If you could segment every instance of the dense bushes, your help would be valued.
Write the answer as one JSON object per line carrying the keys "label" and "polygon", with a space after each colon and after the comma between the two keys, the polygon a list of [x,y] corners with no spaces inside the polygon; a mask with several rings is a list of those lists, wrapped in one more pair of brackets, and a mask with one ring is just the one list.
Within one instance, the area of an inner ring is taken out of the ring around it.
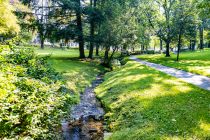
{"label": "dense bushes", "polygon": [[70,95],[69,90],[61,90],[66,87],[59,74],[54,71],[46,62],[46,58],[38,58],[31,49],[19,49],[6,46],[0,46],[0,109],[0,139],[13,139],[11,138],[20,139],[59,139],[60,122],[63,116],[67,113],[65,109],[74,102],[73,97]]}

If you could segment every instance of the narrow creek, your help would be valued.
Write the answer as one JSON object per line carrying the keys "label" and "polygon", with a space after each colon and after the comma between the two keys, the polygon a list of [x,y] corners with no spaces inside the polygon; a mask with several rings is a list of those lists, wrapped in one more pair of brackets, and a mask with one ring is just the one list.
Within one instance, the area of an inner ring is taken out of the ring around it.
{"label": "narrow creek", "polygon": [[64,140],[102,140],[104,139],[103,120],[104,111],[102,107],[100,102],[97,99],[95,95],[94,90],[97,86],[103,82],[103,74],[96,76],[96,80],[93,81],[91,87],[87,87],[84,92],[84,93],[80,95],[80,103],[72,107],[71,116],[71,121],[63,121],[62,124],[62,128]]}

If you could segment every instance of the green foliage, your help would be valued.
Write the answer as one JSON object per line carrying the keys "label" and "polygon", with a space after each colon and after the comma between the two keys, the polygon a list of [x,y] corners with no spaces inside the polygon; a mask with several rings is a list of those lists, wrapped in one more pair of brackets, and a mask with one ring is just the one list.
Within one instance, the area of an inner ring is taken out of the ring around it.
{"label": "green foliage", "polygon": [[28,45],[32,40],[32,36],[33,36],[31,32],[29,31],[25,31],[22,26],[21,30],[18,35],[11,39],[12,40],[6,41],[9,43],[7,44],[16,45]]}
{"label": "green foliage", "polygon": [[19,32],[20,29],[18,24],[17,23],[17,19],[15,15],[13,13],[13,7],[10,5],[8,0],[0,0],[0,36],[9,37],[11,37],[15,35]]}
{"label": "green foliage", "polygon": [[197,5],[200,11],[199,10],[201,17],[206,18],[210,18],[210,1],[208,0],[198,0],[198,4]]}
{"label": "green foliage", "polygon": [[62,90],[65,86],[58,73],[55,72],[46,62],[46,58],[37,58],[32,49],[17,48],[13,48],[6,46],[1,46],[0,69],[1,72],[0,77],[0,105],[1,109],[0,114],[0,139],[9,139],[13,138],[18,139],[59,139],[60,133],[59,135],[60,121],[65,115],[68,111],[67,110],[71,104],[75,103],[73,96],[69,90]]}
{"label": "green foliage", "polygon": [[12,51],[12,53],[7,56],[9,61],[11,62],[9,63],[20,64],[18,65],[22,64],[25,65],[29,65],[29,61],[33,59],[34,57],[35,59],[35,55],[33,51],[34,50],[29,49],[19,48],[15,49],[17,48],[13,48]]}

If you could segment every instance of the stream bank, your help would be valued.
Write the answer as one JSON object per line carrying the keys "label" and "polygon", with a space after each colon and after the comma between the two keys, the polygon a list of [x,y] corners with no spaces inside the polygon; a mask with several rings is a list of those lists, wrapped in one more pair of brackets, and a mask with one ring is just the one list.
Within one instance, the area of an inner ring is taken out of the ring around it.
{"label": "stream bank", "polygon": [[62,128],[64,140],[102,140],[104,139],[104,135],[103,124],[104,124],[103,120],[103,116],[105,113],[102,107],[100,102],[97,99],[95,95],[94,90],[97,86],[103,82],[103,74],[99,74],[96,78],[97,79],[92,82],[91,87],[87,87],[84,92],[80,96],[80,103],[72,107],[71,112],[71,120],[69,121],[63,121],[62,124]]}

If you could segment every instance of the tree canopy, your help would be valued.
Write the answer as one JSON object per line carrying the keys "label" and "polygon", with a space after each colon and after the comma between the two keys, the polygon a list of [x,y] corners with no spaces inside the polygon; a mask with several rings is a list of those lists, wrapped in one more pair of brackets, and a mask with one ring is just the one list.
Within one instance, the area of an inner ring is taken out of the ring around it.
{"label": "tree canopy", "polygon": [[[85,58],[85,48],[89,49],[88,59],[89,58],[93,59],[93,53],[95,48],[97,57],[99,54],[99,49],[105,51],[103,62],[109,65],[113,54],[118,51],[125,51],[139,49],[144,52],[151,48],[151,42],[160,45],[160,51],[164,51],[166,57],[170,57],[170,51],[183,46],[188,46],[193,51],[195,47],[203,49],[207,42],[210,42],[207,35],[209,28],[209,4],[208,0],[128,0],[122,1],[120,0],[108,1],[98,0],[83,1],[77,0],[60,0],[56,1],[50,0],[44,0],[40,1],[32,0],[22,0],[22,2],[31,8],[31,11],[23,12],[23,15],[34,15],[35,17],[21,23],[29,23],[28,26],[37,32],[40,39],[41,48],[44,48],[44,42],[48,39],[52,44],[57,43],[64,45],[71,41],[78,42],[79,46],[79,58]],[[15,19],[9,24],[5,24],[2,18],[2,33],[6,31],[6,27],[14,32],[18,32],[18,26]],[[3,9],[9,11],[4,13],[4,15],[10,11],[11,15],[6,17],[9,18],[13,15],[11,9]],[[5,0],[3,3],[9,5]],[[17,30],[12,30],[13,27]],[[160,42],[156,43],[158,39]]]}

